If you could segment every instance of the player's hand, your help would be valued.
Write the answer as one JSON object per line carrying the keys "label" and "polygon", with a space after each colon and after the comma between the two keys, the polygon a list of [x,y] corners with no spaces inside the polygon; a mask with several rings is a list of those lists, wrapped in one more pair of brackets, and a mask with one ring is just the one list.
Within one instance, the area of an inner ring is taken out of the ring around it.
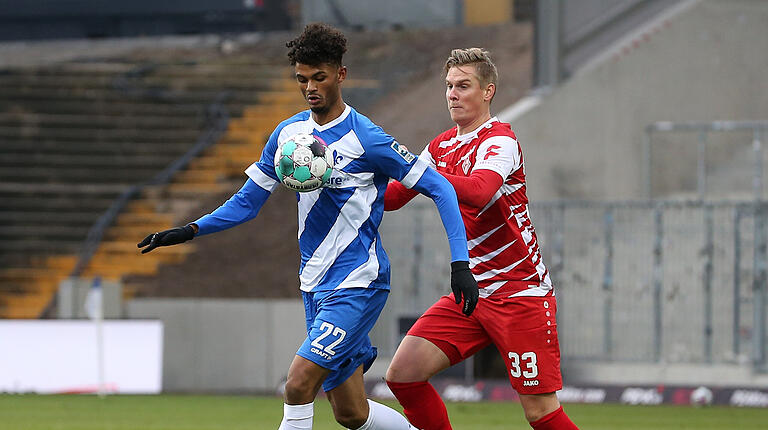
{"label": "player's hand", "polygon": [[183,227],[178,227],[166,230],[149,235],[136,245],[140,248],[147,247],[140,251],[143,254],[147,253],[160,246],[166,246],[178,244],[185,242],[194,238],[195,230],[190,224]]}
{"label": "player's hand", "polygon": [[472,274],[469,268],[469,263],[466,261],[456,261],[451,263],[451,286],[457,304],[461,303],[463,297],[464,303],[462,311],[466,316],[471,315],[477,304],[479,296],[479,292],[477,283]]}

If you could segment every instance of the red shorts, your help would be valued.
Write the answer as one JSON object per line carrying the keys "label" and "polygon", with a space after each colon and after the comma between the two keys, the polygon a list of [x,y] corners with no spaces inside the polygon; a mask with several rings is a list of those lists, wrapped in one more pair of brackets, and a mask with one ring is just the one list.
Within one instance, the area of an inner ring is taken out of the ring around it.
{"label": "red shorts", "polygon": [[556,301],[554,296],[538,297],[511,297],[498,291],[486,299],[482,297],[470,318],[463,315],[452,294],[442,297],[421,316],[409,331],[408,335],[425,338],[440,348],[448,357],[452,365],[462,361],[492,343],[497,347],[506,365],[511,385],[519,394],[537,394],[553,392],[562,389],[562,381],[560,369],[560,355],[556,319]]}

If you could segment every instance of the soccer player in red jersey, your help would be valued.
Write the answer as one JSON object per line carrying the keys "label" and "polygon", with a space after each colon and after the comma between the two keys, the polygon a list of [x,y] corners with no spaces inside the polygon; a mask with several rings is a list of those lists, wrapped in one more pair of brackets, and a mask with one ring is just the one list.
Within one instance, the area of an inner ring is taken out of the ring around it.
{"label": "soccer player in red jersey", "polygon": [[[534,228],[529,217],[524,168],[521,148],[509,124],[501,122],[490,114],[490,105],[496,89],[497,71],[487,52],[479,48],[453,50],[445,65],[446,97],[451,118],[457,125],[433,139],[419,156],[425,159],[455,187],[467,234],[471,270],[480,287],[480,300],[470,317],[463,315],[457,296],[443,296],[418,319],[396,351],[386,375],[387,383],[401,404],[411,424],[425,430],[451,429],[444,403],[428,380],[437,373],[469,357],[489,344],[494,344],[502,354],[511,384],[518,393],[527,420],[535,430],[562,430],[577,429],[561,407],[555,392],[562,388],[556,318],[556,302],[548,270],[543,262]],[[417,193],[391,181],[385,195],[385,210],[395,210],[407,203]]]}

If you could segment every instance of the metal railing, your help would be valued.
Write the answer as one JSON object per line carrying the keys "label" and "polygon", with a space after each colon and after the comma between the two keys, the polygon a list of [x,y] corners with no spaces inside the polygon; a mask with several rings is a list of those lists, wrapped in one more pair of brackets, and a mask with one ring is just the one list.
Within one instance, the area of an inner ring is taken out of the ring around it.
{"label": "metal railing", "polygon": [[[563,355],[569,358],[623,362],[714,363],[752,364],[757,370],[766,368],[766,249],[768,202],[643,201],[639,202],[600,202],[565,201],[530,205],[530,209],[545,261],[550,270],[558,300],[558,327]],[[392,263],[392,294],[384,316],[392,322],[404,316],[418,316],[440,296],[449,292],[447,262],[450,258],[444,232],[433,207],[426,201],[415,201],[399,211],[388,213],[383,222],[382,237]],[[388,333],[392,342],[392,347],[398,342],[393,333]]]}

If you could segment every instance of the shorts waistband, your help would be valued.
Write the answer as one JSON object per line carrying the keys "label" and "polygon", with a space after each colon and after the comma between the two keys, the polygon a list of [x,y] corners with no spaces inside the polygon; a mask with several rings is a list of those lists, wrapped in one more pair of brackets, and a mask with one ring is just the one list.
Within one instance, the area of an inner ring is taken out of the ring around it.
{"label": "shorts waistband", "polygon": [[480,287],[480,297],[485,298],[485,297],[508,296],[524,291],[539,289],[547,291],[546,295],[551,295],[553,290],[551,286],[540,282],[524,281],[510,280],[499,286],[494,286],[495,283],[484,287]]}

